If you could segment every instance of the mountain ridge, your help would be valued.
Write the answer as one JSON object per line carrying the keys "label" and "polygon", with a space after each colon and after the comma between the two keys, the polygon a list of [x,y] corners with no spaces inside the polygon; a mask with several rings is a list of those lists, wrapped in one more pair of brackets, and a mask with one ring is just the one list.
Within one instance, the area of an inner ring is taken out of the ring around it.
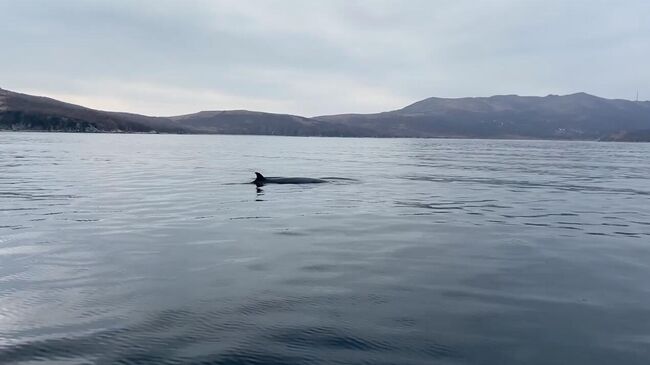
{"label": "mountain ridge", "polygon": [[323,115],[309,118],[297,115],[245,110],[208,110],[178,116],[158,117],[131,113],[97,110],[45,97],[14,92],[0,88],[0,130],[26,130],[84,132],[220,134],[284,135],[295,136],[464,138],[500,138],[629,141],[650,141],[650,101],[633,101],[622,99],[608,99],[581,92],[566,95],[522,96],[513,94],[484,97],[441,98],[431,97],[410,104],[400,109],[377,113]]}
{"label": "mountain ridge", "polygon": [[585,93],[576,93],[567,95],[528,96],[508,95],[497,95],[489,97],[445,98],[432,97],[411,104],[403,108],[388,112],[371,114],[349,114],[322,116],[315,118],[336,123],[353,124],[367,128],[384,128],[389,134],[401,137],[409,137],[415,135],[422,137],[510,138],[612,140],[614,135],[625,135],[637,130],[650,129],[650,102],[639,102],[620,99],[607,99]]}

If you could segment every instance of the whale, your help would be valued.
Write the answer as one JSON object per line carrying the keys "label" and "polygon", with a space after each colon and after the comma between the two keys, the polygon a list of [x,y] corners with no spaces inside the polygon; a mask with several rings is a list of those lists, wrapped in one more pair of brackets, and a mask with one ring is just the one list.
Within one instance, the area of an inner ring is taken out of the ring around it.
{"label": "whale", "polygon": [[264,177],[260,172],[255,172],[256,177],[254,181],[250,182],[259,187],[268,184],[310,184],[327,183],[330,181],[323,179],[314,178],[298,177]]}

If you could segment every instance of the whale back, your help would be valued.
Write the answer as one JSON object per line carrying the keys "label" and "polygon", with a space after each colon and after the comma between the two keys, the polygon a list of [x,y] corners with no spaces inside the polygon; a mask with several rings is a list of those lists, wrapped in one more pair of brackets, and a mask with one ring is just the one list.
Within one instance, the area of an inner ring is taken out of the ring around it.
{"label": "whale back", "polygon": [[255,171],[256,179],[252,183],[256,184],[258,187],[262,186],[266,184],[302,184],[325,183],[330,181],[323,179],[312,178],[300,177],[272,177],[266,178],[260,173]]}

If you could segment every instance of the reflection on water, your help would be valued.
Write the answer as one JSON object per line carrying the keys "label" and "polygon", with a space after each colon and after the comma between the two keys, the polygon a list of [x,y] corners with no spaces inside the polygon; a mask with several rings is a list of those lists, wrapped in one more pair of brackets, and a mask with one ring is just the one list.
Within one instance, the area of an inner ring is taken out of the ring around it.
{"label": "reflection on water", "polygon": [[[109,135],[3,133],[0,140],[0,364],[46,362],[50,363],[229,364],[646,364],[650,354],[650,184],[649,145],[575,142],[358,139],[219,136]],[[251,186],[254,170],[271,175],[351,178],[332,184]]]}

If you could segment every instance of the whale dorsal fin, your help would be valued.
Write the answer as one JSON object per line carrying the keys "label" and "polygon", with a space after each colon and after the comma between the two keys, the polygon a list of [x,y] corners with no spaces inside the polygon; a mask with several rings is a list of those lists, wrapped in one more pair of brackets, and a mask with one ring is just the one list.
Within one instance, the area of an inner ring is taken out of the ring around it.
{"label": "whale dorsal fin", "polygon": [[267,179],[261,174],[262,173],[257,172],[255,172],[256,178],[255,182],[256,181],[263,181]]}

